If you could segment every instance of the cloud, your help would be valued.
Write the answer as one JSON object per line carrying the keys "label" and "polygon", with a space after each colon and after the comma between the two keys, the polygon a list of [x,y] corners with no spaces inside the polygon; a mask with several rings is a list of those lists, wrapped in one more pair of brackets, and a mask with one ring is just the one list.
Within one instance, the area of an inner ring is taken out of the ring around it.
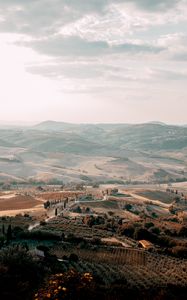
{"label": "cloud", "polygon": [[[171,28],[179,28],[184,27],[183,22],[187,22],[187,3],[182,5],[182,0],[181,4],[169,10],[158,11],[142,10],[132,5],[128,5],[128,1],[125,1],[125,5],[122,3],[115,3],[105,9],[102,14],[98,14],[92,13],[83,15],[82,17],[75,21],[73,21],[59,27],[58,33],[64,36],[78,36],[84,39],[94,41],[105,41],[112,44],[121,44],[125,42],[129,39],[138,39],[146,42],[146,38],[150,39],[158,38],[158,34],[163,32],[171,31]],[[133,3],[129,1],[129,3]]]}
{"label": "cloud", "polygon": [[82,79],[91,78],[91,79],[103,76],[105,72],[106,71],[104,66],[102,67],[95,63],[96,64],[91,64],[91,62],[79,63],[72,63],[70,62],[68,63],[55,62],[51,64],[38,65],[34,66],[30,66],[26,68],[27,71],[33,74],[42,74],[43,76],[55,78],[65,78]]}
{"label": "cloud", "polygon": [[85,56],[99,56],[116,54],[131,53],[135,54],[148,53],[152,53],[152,54],[161,52],[165,49],[164,47],[145,44],[129,43],[131,42],[124,43],[117,45],[110,45],[105,41],[89,41],[76,36],[68,36],[66,37],[58,35],[58,36],[37,40],[32,41],[28,41],[21,43],[21,45],[29,47],[43,54],[55,57],[69,57],[74,56],[78,57]]}
{"label": "cloud", "polygon": [[94,80],[106,81],[106,82],[110,81],[114,82],[142,80],[148,79],[150,76],[150,74],[147,74],[146,70],[142,70],[142,68],[138,70],[134,68],[124,67],[119,67],[113,66],[109,64],[103,64],[99,61],[95,61],[85,60],[86,61],[74,62],[66,62],[54,61],[53,63],[28,66],[26,69],[29,73],[36,74],[41,74],[46,77],[62,79],[68,78],[71,79],[76,79],[80,80],[85,79],[89,79],[90,81],[89,83]]}
{"label": "cloud", "polygon": [[[107,106],[107,113],[104,117],[109,120],[108,114],[115,115],[118,122],[121,113],[121,121],[125,120],[124,113],[133,122],[140,118],[144,119],[146,115],[157,117],[162,112],[163,117],[173,104],[173,117],[178,107],[185,112],[186,102],[186,93],[187,27],[187,0],[62,0],[0,0],[0,16],[1,76],[3,84],[0,92],[6,108],[6,115],[10,118],[10,107],[14,108],[11,117],[17,113],[23,115],[27,118],[33,118],[39,106],[41,115],[45,118],[46,114],[51,118],[52,110],[59,119],[65,116],[69,120],[74,108],[75,114],[72,119],[84,121],[87,119],[96,120],[100,110],[103,119],[103,112]],[[98,104],[94,112],[92,108],[97,100]],[[126,101],[125,106],[119,106],[120,101]],[[30,106],[26,108],[28,101]],[[26,116],[24,110],[28,110]],[[136,120],[133,114],[137,115]]]}
{"label": "cloud", "polygon": [[149,11],[164,11],[170,9],[172,7],[176,6],[182,0],[131,0],[127,0],[127,2],[135,3],[138,7],[142,8]]}
{"label": "cloud", "polygon": [[68,22],[77,20],[83,14],[70,7],[65,5],[66,1],[54,0],[53,1],[49,0],[20,1],[11,1],[0,1],[0,16],[3,16],[3,20],[0,24],[0,30],[4,32],[10,32],[25,33],[32,36],[37,36],[45,34],[51,34],[55,33],[59,25],[67,24]]}
{"label": "cloud", "polygon": [[68,56],[94,56],[101,55],[109,50],[109,46],[106,42],[102,41],[88,41],[80,38],[76,36],[66,37],[58,36],[54,36],[56,37],[50,37],[45,39],[37,40],[29,42],[25,42],[23,45],[30,47],[39,52],[43,54],[59,57]]}
{"label": "cloud", "polygon": [[164,50],[166,49],[163,47],[156,46],[147,44],[141,44],[127,43],[123,43],[125,44],[118,45],[114,47],[115,51],[120,52],[129,52],[133,54],[140,53],[159,53]]}
{"label": "cloud", "polygon": [[72,11],[68,11],[64,4],[58,0],[48,1],[50,0],[37,0],[29,1],[17,0],[13,1],[13,0],[4,1],[0,0],[0,17],[1,15],[3,20],[0,24],[0,32],[8,32],[25,33],[32,36],[36,36],[44,34],[54,33],[60,21],[60,24],[65,24],[71,20],[76,20],[78,17]]}
{"label": "cloud", "polygon": [[[108,5],[112,3],[125,3],[129,2],[134,3],[138,6],[142,7],[149,10],[149,9],[162,8],[166,8],[166,9],[175,5],[182,0],[128,0],[91,0],[87,1],[83,0],[53,0],[53,2],[56,6],[56,4],[60,5],[60,4],[64,6],[65,5],[73,8],[78,10],[91,11],[96,10],[94,11],[100,10]],[[21,0],[0,0],[0,5],[21,5],[28,6],[29,1]],[[32,4],[35,5],[47,4],[49,5],[51,1],[49,0],[32,0]]]}
{"label": "cloud", "polygon": [[171,60],[186,61],[187,59],[187,33],[175,33],[173,34],[169,34],[161,36],[158,40],[157,43],[158,46],[165,47],[168,49],[168,55]]}
{"label": "cloud", "polygon": [[[37,36],[45,33],[47,34],[56,32],[59,27],[75,21],[83,17],[84,15],[96,13],[98,14],[103,13],[104,8],[114,2],[111,0],[91,0],[87,1],[83,0],[36,0],[29,1],[19,0],[0,0],[0,17],[2,17],[2,21],[0,23],[0,31],[5,32],[9,32],[26,33],[33,36]],[[124,1],[118,0],[119,3]]]}
{"label": "cloud", "polygon": [[144,17],[146,16],[141,15],[137,12],[135,13],[115,5],[108,10],[102,15],[94,14],[86,15],[74,22],[68,23],[67,25],[63,26],[59,29],[59,34],[66,36],[76,35],[82,38],[90,40],[104,40],[108,42],[115,43],[120,43],[134,32],[138,31],[143,30],[149,26],[150,24],[149,20]]}
{"label": "cloud", "polygon": [[151,71],[150,69],[150,74],[153,80],[156,79],[160,81],[160,80],[179,81],[186,81],[187,79],[187,72],[183,72],[165,69],[152,69]]}
{"label": "cloud", "polygon": [[100,15],[105,15],[112,5],[124,4],[125,5],[133,4],[138,8],[144,9],[146,11],[151,12],[158,11],[163,12],[173,7],[183,0],[167,0],[163,1],[159,0],[116,0],[118,1],[110,0],[88,0],[90,1],[82,0],[34,0],[30,1],[18,0],[0,0],[0,17],[2,17],[2,21],[0,23],[0,31],[5,32],[9,32],[26,33],[33,36],[36,36],[44,34],[51,34],[57,32],[59,28],[73,22],[75,22],[86,16],[95,14]]}

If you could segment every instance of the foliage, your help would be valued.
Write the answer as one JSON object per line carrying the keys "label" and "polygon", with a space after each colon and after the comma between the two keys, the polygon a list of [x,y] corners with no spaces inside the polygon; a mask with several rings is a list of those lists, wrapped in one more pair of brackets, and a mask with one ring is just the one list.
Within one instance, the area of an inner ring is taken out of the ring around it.
{"label": "foliage", "polygon": [[12,238],[12,230],[11,225],[9,225],[7,231],[7,241],[9,242]]}
{"label": "foliage", "polygon": [[93,278],[91,274],[89,273],[84,273],[82,274],[77,272],[73,270],[70,270],[69,272],[52,275],[46,283],[44,287],[39,290],[35,295],[35,300],[57,300],[66,299],[70,300],[77,299],[75,300],[91,299],[92,297],[94,284],[93,283]]}
{"label": "foliage", "polygon": [[21,233],[20,233],[19,237],[25,239],[42,240],[61,240],[61,238],[57,233],[45,230],[32,230],[34,231],[29,232],[31,231],[25,231]]}
{"label": "foliage", "polygon": [[125,235],[129,237],[133,237],[134,231],[135,230],[133,226],[134,225],[129,224],[125,224],[123,225],[122,225],[120,229],[120,233],[123,235]]}
{"label": "foliage", "polygon": [[12,247],[9,247],[0,251],[0,299],[6,300],[10,299],[14,299],[18,300],[27,299],[27,300],[32,299],[32,290],[36,288],[41,281],[44,274],[44,270],[41,265],[36,263],[26,249],[20,246],[16,246]]}
{"label": "foliage", "polygon": [[151,235],[151,234],[147,229],[141,228],[136,228],[134,234],[134,238],[137,240],[142,240],[146,239],[144,240],[149,240]]}
{"label": "foliage", "polygon": [[130,204],[125,204],[124,208],[129,211],[130,210],[132,209],[132,205]]}

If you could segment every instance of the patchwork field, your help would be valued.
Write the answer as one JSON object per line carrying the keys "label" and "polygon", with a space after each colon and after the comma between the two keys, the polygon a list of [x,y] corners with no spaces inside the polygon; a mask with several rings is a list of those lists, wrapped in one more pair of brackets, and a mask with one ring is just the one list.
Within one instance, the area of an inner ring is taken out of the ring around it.
{"label": "patchwork field", "polygon": [[29,254],[40,268],[43,264],[50,274],[61,274],[62,277],[69,274],[87,274],[94,282],[98,294],[102,290],[108,299],[116,299],[116,295],[121,295],[119,299],[124,299],[124,294],[127,299],[139,299],[139,294],[144,295],[146,300],[152,299],[152,293],[166,297],[160,299],[185,299],[187,286],[187,223],[186,184],[176,186],[177,190],[166,185],[147,185],[143,186],[105,185],[95,187],[79,185],[69,189],[69,185],[57,186],[48,185],[27,187],[12,191],[2,191],[0,195],[0,247],[6,251],[22,255],[17,261]]}

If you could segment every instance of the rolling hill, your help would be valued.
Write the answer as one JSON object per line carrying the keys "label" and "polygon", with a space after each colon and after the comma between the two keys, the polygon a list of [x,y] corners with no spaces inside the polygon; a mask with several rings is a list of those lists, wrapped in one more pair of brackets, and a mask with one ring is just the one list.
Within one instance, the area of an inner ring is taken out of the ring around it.
{"label": "rolling hill", "polygon": [[151,182],[149,181],[181,180],[187,176],[187,128],[183,126],[175,126],[157,122],[141,124],[72,124],[61,122],[47,121],[30,127],[14,127],[8,128],[0,127],[0,179],[6,177],[11,179],[12,176],[18,180],[35,180],[43,179],[47,180],[55,178],[66,181],[75,181],[86,180],[103,181],[120,180],[125,181],[129,180]]}

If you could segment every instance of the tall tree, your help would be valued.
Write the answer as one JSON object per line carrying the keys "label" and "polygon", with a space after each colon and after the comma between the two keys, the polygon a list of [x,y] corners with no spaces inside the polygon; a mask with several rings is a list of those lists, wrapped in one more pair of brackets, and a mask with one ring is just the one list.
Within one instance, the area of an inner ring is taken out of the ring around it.
{"label": "tall tree", "polygon": [[12,230],[11,225],[9,225],[7,231],[7,241],[9,242],[12,238]]}

